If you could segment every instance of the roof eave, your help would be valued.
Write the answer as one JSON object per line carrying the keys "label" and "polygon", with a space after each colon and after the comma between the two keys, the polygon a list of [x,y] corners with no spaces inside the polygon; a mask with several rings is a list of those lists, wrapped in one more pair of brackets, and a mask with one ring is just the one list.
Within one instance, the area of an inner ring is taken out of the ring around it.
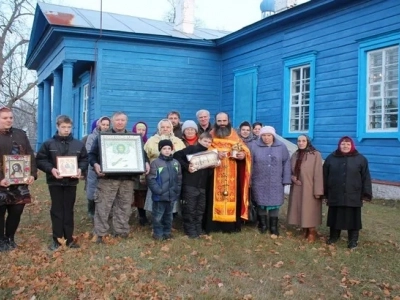
{"label": "roof eave", "polygon": [[46,46],[48,42],[52,37],[55,29],[50,27],[47,31],[42,37],[39,41],[40,42],[36,44],[31,52],[27,58],[26,57],[25,67],[31,70],[35,70],[35,63],[39,63],[37,61],[38,56],[42,53],[42,49]]}
{"label": "roof eave", "polygon": [[100,29],[82,28],[78,27],[56,26],[52,26],[54,33],[60,33],[65,36],[70,35],[89,36],[98,39],[102,39],[106,38],[110,39],[129,40],[140,41],[145,42],[158,43],[180,45],[185,45],[205,47],[215,47],[215,39],[206,40],[204,39],[190,39],[180,38],[169,36],[165,36],[146,34],[124,32],[103,30],[102,31],[100,36]]}

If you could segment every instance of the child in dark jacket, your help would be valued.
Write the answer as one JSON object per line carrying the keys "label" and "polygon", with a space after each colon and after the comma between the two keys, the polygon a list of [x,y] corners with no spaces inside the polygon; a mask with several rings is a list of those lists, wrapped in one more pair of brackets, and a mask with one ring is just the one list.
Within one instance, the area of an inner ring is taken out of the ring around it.
{"label": "child in dark jacket", "polygon": [[195,170],[190,164],[187,158],[187,155],[193,154],[204,151],[207,151],[212,142],[212,135],[208,132],[203,132],[198,139],[198,144],[189,146],[186,148],[176,152],[173,157],[181,164],[183,180],[182,187],[182,198],[183,202],[182,205],[183,225],[185,234],[190,238],[199,238],[202,232],[202,222],[206,204],[206,189],[209,176],[212,175],[212,169],[210,168]]}
{"label": "child in dark jacket", "polygon": [[[57,126],[57,131],[54,137],[44,142],[37,154],[36,158],[37,168],[46,173],[47,182],[51,199],[51,207],[50,211],[53,235],[53,241],[49,248],[51,250],[55,250],[61,245],[59,239],[65,239],[67,247],[74,248],[80,248],[73,240],[74,222],[74,206],[76,198],[76,191],[78,182],[82,172],[86,171],[88,166],[88,156],[85,146],[81,141],[74,139],[71,133],[72,127],[72,121],[68,116],[62,115],[57,118],[56,124]],[[57,158],[66,156],[76,156],[77,166],[72,166],[73,162],[67,162],[69,171],[76,169],[76,175],[63,176],[57,163]]]}
{"label": "child in dark jacket", "polygon": [[171,235],[173,215],[173,210],[174,202],[180,199],[181,188],[182,180],[181,167],[178,161],[174,159],[172,155],[173,145],[170,140],[161,140],[158,145],[160,153],[159,157],[150,164],[150,171],[147,177],[147,184],[152,193],[152,198],[153,202],[152,206],[153,224],[153,239],[158,240],[171,239],[173,235]]}

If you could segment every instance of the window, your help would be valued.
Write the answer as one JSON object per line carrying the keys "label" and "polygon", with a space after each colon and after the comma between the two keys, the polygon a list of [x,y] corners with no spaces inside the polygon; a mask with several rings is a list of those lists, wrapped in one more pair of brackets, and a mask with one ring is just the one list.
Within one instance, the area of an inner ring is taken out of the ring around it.
{"label": "window", "polygon": [[297,56],[285,59],[284,68],[284,92],[283,115],[283,136],[289,138],[297,137],[301,133],[308,134],[312,139],[313,135],[313,123],[315,72],[315,64],[316,54],[314,53]]}
{"label": "window", "polygon": [[367,95],[368,120],[367,125],[368,131],[380,130],[391,131],[396,131],[398,127],[398,73],[399,61],[398,57],[399,47],[395,46],[368,52],[367,61],[368,74]]}
{"label": "window", "polygon": [[83,84],[82,101],[82,105],[83,103],[82,110],[82,136],[84,136],[88,134],[88,123],[89,103],[89,84],[85,84],[84,86]]}
{"label": "window", "polygon": [[398,120],[399,110],[399,50],[400,34],[372,40],[361,43],[359,53],[359,85],[358,106],[359,112],[357,118],[357,135],[359,140],[366,138],[400,138],[399,133],[399,124]]}
{"label": "window", "polygon": [[290,80],[291,84],[290,97],[290,132],[307,132],[309,128],[309,122],[310,88],[310,65],[303,65],[305,66],[296,67],[291,69],[291,76]]}

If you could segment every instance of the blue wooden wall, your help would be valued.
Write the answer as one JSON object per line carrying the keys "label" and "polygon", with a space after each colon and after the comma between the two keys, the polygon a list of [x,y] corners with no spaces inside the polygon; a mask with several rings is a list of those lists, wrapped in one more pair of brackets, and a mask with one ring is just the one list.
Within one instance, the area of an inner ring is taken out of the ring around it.
{"label": "blue wooden wall", "polygon": [[276,128],[278,133],[282,133],[283,95],[283,64],[285,58],[316,50],[315,112],[313,144],[322,151],[324,157],[334,150],[340,137],[346,135],[353,137],[360,152],[366,155],[370,163],[370,168],[374,179],[393,181],[400,181],[400,142],[396,139],[365,139],[360,142],[356,141],[357,119],[358,59],[359,40],[400,30],[400,1],[373,1],[360,1],[339,10],[329,10],[309,18],[299,18],[272,30],[266,29],[263,34],[250,38],[243,37],[239,42],[230,44],[222,49],[222,109],[232,112],[233,106],[234,71],[258,65],[258,83],[257,106],[255,119]]}
{"label": "blue wooden wall", "polygon": [[140,120],[147,122],[150,128],[148,132],[153,133],[160,119],[165,118],[167,113],[172,110],[180,111],[181,120],[191,119],[196,121],[195,113],[200,109],[207,109],[213,114],[219,110],[221,83],[220,55],[217,50],[173,47],[154,45],[132,44],[117,42],[101,42],[99,46],[97,71],[97,78],[96,111],[95,115],[109,115],[118,110],[126,112],[129,117],[128,128],[132,128],[133,124]]}

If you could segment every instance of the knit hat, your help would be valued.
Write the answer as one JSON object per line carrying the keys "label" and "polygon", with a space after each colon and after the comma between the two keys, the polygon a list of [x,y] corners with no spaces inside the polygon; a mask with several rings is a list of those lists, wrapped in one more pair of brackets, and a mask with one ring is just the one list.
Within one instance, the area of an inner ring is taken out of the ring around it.
{"label": "knit hat", "polygon": [[192,120],[188,120],[184,122],[182,126],[182,132],[184,132],[184,130],[188,128],[192,128],[195,129],[196,132],[198,132],[198,127],[196,123]]}
{"label": "knit hat", "polygon": [[275,127],[269,126],[265,126],[261,128],[259,135],[261,136],[263,134],[270,134],[274,136],[275,138],[276,136],[276,132],[274,128]]}
{"label": "knit hat", "polygon": [[173,148],[173,144],[171,140],[165,139],[163,140],[161,140],[158,145],[158,150],[161,151],[164,146],[170,146],[172,150]]}

